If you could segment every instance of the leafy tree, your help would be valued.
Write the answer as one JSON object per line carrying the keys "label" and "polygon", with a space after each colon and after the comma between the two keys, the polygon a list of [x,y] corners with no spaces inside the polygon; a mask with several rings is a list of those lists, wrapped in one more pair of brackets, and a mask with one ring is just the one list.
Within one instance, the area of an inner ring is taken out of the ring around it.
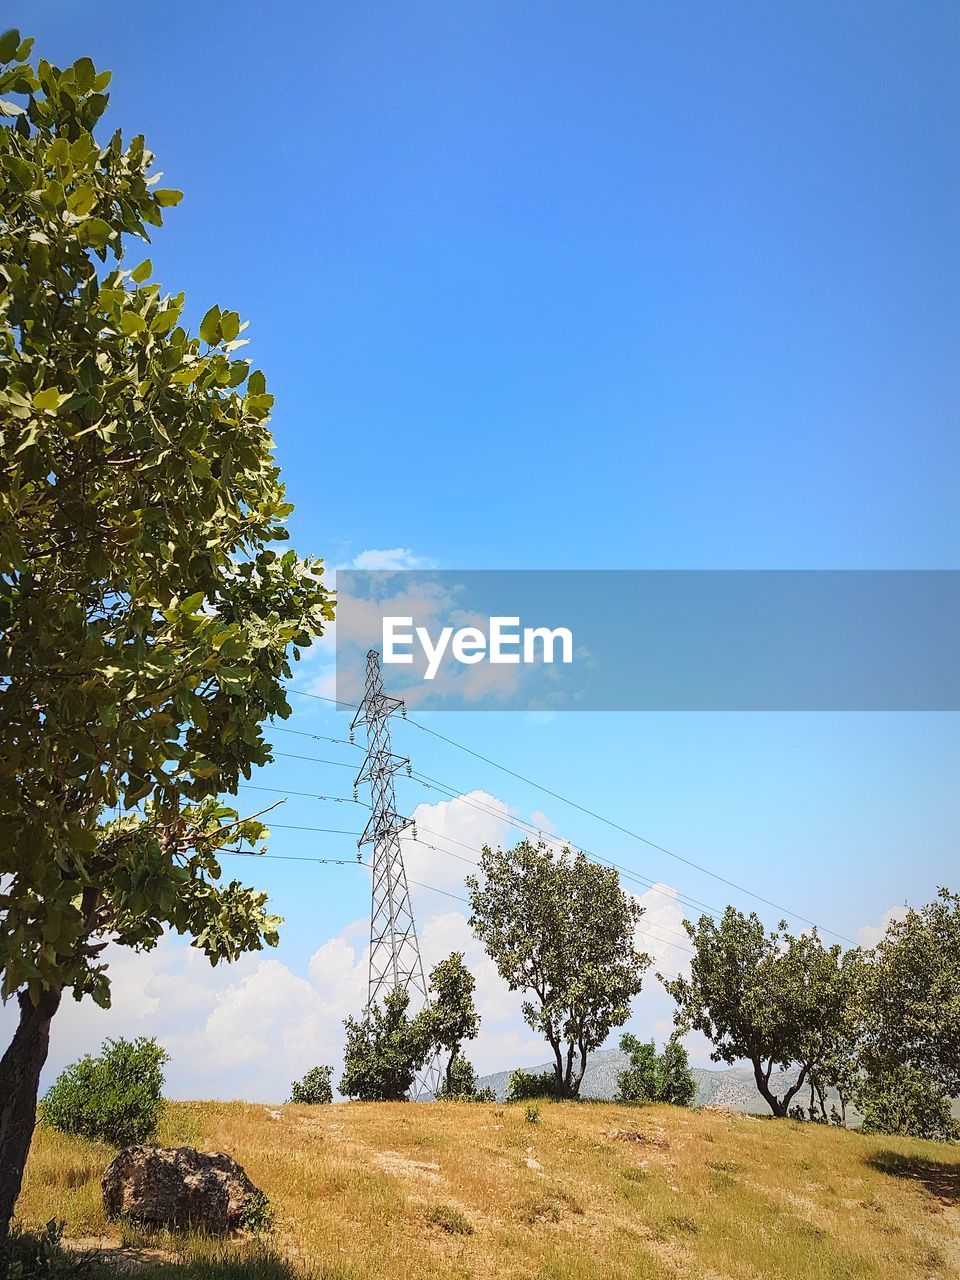
{"label": "leafy tree", "polygon": [[457,1052],[449,1065],[437,1094],[437,1101],[467,1101],[490,1102],[495,1101],[495,1094],[491,1088],[478,1089],[476,1074],[471,1064],[461,1053]]}
{"label": "leafy tree", "polygon": [[470,923],[511,990],[524,990],[533,996],[522,1005],[527,1024],[544,1035],[554,1053],[557,1094],[565,1099],[578,1097],[589,1053],[602,1044],[612,1028],[623,1025],[629,1015],[631,998],[639,992],[649,957],[635,949],[635,928],[644,910],[620,888],[617,872],[592,862],[581,851],[572,857],[568,848],[558,855],[546,845],[524,841],[509,851],[483,849],[480,877],[467,878],[472,910]]}
{"label": "leafy tree", "polygon": [[960,1096],[960,895],[941,887],[937,899],[919,910],[909,909],[904,919],[891,923],[884,938],[868,956],[863,985],[863,1063],[869,1075],[883,1075],[903,1066],[925,1072],[936,1091],[949,1095]]}
{"label": "leafy tree", "polygon": [[429,1057],[430,1043],[419,1020],[408,1018],[409,993],[401,988],[396,988],[385,996],[382,1008],[376,1001],[366,1009],[361,1019],[346,1018],[344,1025],[347,1033],[343,1073],[339,1086],[342,1095],[364,1101],[402,1101],[406,1099],[418,1072]]}
{"label": "leafy tree", "polygon": [[[683,922],[695,950],[688,977],[662,981],[676,1002],[675,1023],[678,1033],[699,1030],[713,1042],[712,1060],[732,1063],[744,1058],[752,1063],[757,1088],[776,1116],[787,1116],[791,1103],[812,1071],[823,1063],[843,1022],[846,992],[839,945],[825,950],[815,930],[810,935],[790,936],[784,923],[768,934],[759,918],[728,907],[720,921],[703,915],[696,926]],[[786,1069],[792,1065],[800,1066],[796,1082],[778,1097],[769,1086],[773,1069]]]}
{"label": "leafy tree", "polygon": [[681,1106],[690,1106],[696,1093],[696,1083],[689,1067],[689,1060],[685,1047],[675,1039],[668,1040],[661,1055],[657,1055],[654,1041],[643,1042],[631,1034],[625,1034],[620,1041],[620,1049],[630,1055],[630,1066],[618,1075],[618,1100],[625,1102],[661,1102]]}
{"label": "leafy tree", "polygon": [[324,1065],[311,1068],[300,1081],[294,1081],[291,1087],[291,1102],[305,1104],[328,1104],[332,1102],[332,1086],[331,1081],[332,1067]]}
{"label": "leafy tree", "polygon": [[[109,76],[83,57],[66,69],[29,61],[31,42],[10,31],[0,41],[0,111],[0,975],[0,997],[18,997],[20,1024],[0,1064],[0,1238],[7,1232],[34,1126],[38,1078],[47,1053],[50,1022],[65,991],[109,1003],[109,977],[102,951],[110,940],[139,949],[152,947],[167,926],[189,935],[214,963],[276,941],[277,919],[265,911],[265,895],[221,878],[216,850],[264,835],[262,823],[239,817],[216,800],[271,756],[260,727],[270,717],[290,714],[283,687],[291,661],[334,614],[318,563],[275,551],[288,513],[267,422],[272,403],[262,374],[236,355],[241,327],[237,314],[211,307],[193,337],[183,323],[184,296],[163,294],[138,252],[126,269],[126,255],[181,197],[156,184],[143,138],[97,140]],[[103,820],[117,806],[123,817]]]}
{"label": "leafy tree", "polygon": [[474,1004],[475,979],[464,963],[463,952],[454,952],[432,968],[429,980],[430,1003],[419,1016],[422,1031],[433,1052],[448,1054],[444,1074],[444,1088],[449,1095],[453,1090],[453,1070],[455,1062],[464,1063],[465,1059],[459,1056],[463,1040],[476,1038],[479,1030],[480,1019]]}
{"label": "leafy tree", "polygon": [[43,1122],[63,1132],[122,1146],[144,1142],[155,1130],[163,1109],[164,1064],[169,1060],[168,1053],[152,1038],[138,1037],[133,1043],[122,1038],[105,1040],[98,1058],[87,1055],[61,1073],[41,1103],[40,1114]]}
{"label": "leafy tree", "polygon": [[900,1065],[883,1069],[876,1074],[862,1077],[855,1088],[854,1097],[863,1117],[861,1132],[896,1134],[951,1142],[960,1138],[960,1126],[952,1114],[950,1098],[939,1088],[925,1071],[916,1067]]}
{"label": "leafy tree", "polygon": [[555,1070],[550,1070],[540,1073],[530,1072],[522,1068],[517,1068],[511,1072],[508,1078],[505,1098],[506,1102],[517,1102],[540,1098],[558,1100],[564,1095],[560,1093]]}

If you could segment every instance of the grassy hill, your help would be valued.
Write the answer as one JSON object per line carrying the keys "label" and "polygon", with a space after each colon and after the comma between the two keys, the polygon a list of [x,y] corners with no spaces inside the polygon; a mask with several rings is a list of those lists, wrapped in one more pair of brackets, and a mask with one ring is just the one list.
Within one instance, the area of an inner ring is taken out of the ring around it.
{"label": "grassy hill", "polygon": [[453,1104],[348,1104],[320,1107],[208,1103],[171,1104],[158,1139],[166,1145],[188,1144],[232,1153],[271,1199],[277,1218],[272,1234],[219,1244],[194,1237],[144,1236],[104,1220],[98,1180],[112,1150],[40,1129],[17,1213],[28,1227],[57,1214],[81,1249],[125,1244],[124,1262],[152,1280],[314,1277],[324,1280],[415,1280],[423,1278],[565,1280],[851,1280],[960,1277],[960,1148],[715,1111],[599,1104],[543,1104],[536,1124],[528,1121],[525,1106]]}

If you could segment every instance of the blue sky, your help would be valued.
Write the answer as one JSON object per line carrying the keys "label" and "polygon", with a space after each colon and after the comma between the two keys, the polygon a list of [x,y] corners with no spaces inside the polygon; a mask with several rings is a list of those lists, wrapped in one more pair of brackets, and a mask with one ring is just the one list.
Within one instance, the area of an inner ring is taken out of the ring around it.
{"label": "blue sky", "polygon": [[[957,341],[960,336],[960,175],[954,157],[960,109],[956,67],[960,14],[953,4],[482,3],[149,5],[49,0],[6,12],[58,64],[85,53],[114,71],[110,123],[145,134],[168,184],[186,191],[150,250],[158,280],[186,294],[195,320],[215,301],[250,319],[251,353],[278,399],[273,428],[292,501],[294,546],[344,565],[366,552],[397,549],[447,568],[960,568]],[[902,901],[927,901],[942,881],[956,885],[960,735],[951,715],[476,715],[433,716],[427,723],[728,878],[853,938]],[[364,871],[273,861],[253,869],[289,922],[272,970],[255,958],[207,988],[178,951],[125,974],[115,1015],[71,1014],[54,1044],[55,1064],[111,1029],[143,1029],[159,1008],[176,1009],[174,1090],[277,1096],[289,1064],[336,1057],[337,988],[350,998],[368,892]],[[397,740],[424,772],[490,797],[605,856],[714,906],[759,904],[407,726]],[[249,1070],[224,1085],[197,1067],[214,1035],[238,1035],[258,1017],[292,1047],[279,1066],[250,1043]],[[277,758],[260,785],[349,795],[348,769]],[[351,837],[276,829],[274,854],[353,856]],[[358,808],[291,798],[282,822],[359,829]],[[543,1057],[511,1023],[477,1053],[486,1067]],[[457,901],[423,890],[416,903],[438,946],[457,934]],[[340,736],[344,722],[316,701],[298,697],[292,728]],[[417,866],[423,879],[456,894],[464,866],[435,854]],[[277,735],[278,750],[348,760],[348,748]],[[640,1031],[661,1033],[668,1006],[651,994],[634,1018]],[[471,818],[434,812],[466,841]],[[400,793],[406,808],[431,799],[412,784]]]}

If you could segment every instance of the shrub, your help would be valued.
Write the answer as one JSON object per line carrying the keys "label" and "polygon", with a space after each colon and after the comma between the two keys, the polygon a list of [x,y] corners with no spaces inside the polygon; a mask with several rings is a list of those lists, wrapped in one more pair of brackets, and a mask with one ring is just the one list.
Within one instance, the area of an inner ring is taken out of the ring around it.
{"label": "shrub", "polygon": [[494,1091],[488,1087],[478,1089],[476,1075],[471,1063],[459,1051],[452,1059],[449,1070],[449,1079],[445,1076],[436,1095],[437,1101],[460,1101],[491,1102],[496,1100]]}
{"label": "shrub", "polygon": [[332,1102],[332,1086],[331,1081],[332,1067],[328,1065],[314,1067],[308,1071],[300,1081],[294,1081],[291,1087],[291,1102],[305,1104],[327,1104]]}
{"label": "shrub", "polygon": [[408,1017],[409,993],[399,986],[387,994],[382,1006],[375,1002],[368,1007],[360,1019],[347,1018],[344,1023],[347,1035],[344,1056],[344,1068],[339,1088],[342,1095],[364,1101],[400,1101],[406,1098],[429,1053],[430,1044],[422,1022]]}
{"label": "shrub", "polygon": [[506,1102],[516,1102],[539,1098],[557,1100],[559,1096],[555,1073],[551,1070],[538,1074],[520,1068],[512,1071],[507,1081]]}
{"label": "shrub", "polygon": [[66,1069],[57,1079],[41,1103],[40,1117],[43,1122],[63,1132],[122,1146],[143,1142],[154,1132],[163,1108],[163,1066],[169,1059],[163,1048],[152,1038],[139,1037],[133,1043],[122,1038],[104,1040],[99,1057],[86,1056]]}
{"label": "shrub", "polygon": [[677,1040],[668,1040],[661,1055],[657,1055],[654,1041],[642,1042],[632,1035],[626,1033],[620,1040],[620,1049],[630,1054],[630,1066],[618,1075],[618,1102],[660,1102],[689,1107],[695,1095],[696,1085],[690,1069],[686,1050]]}
{"label": "shrub", "polygon": [[72,1280],[81,1273],[82,1263],[77,1255],[66,1252],[61,1245],[63,1223],[52,1219],[42,1228],[34,1232],[24,1232],[18,1223],[12,1225],[7,1246],[7,1280]]}
{"label": "shrub", "polygon": [[863,1116],[861,1131],[865,1133],[883,1133],[946,1141],[960,1139],[960,1125],[952,1115],[950,1100],[930,1079],[923,1070],[907,1066],[885,1068],[864,1078],[855,1089],[855,1101]]}
{"label": "shrub", "polygon": [[532,1103],[527,1103],[525,1111],[525,1121],[532,1124],[540,1124],[540,1110],[539,1105]]}
{"label": "shrub", "polygon": [[472,1225],[462,1212],[456,1208],[448,1205],[438,1204],[429,1209],[426,1215],[426,1220],[433,1225],[437,1226],[447,1233],[455,1235],[473,1235],[473,1229]]}

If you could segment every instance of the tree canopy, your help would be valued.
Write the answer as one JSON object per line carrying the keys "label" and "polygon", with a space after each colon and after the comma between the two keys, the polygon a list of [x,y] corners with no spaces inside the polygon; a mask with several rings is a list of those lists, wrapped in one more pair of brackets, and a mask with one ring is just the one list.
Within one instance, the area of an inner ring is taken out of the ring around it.
{"label": "tree canopy", "polygon": [[408,1017],[410,998],[406,989],[398,987],[387,993],[382,1004],[373,1002],[358,1020],[348,1016],[344,1024],[347,1033],[344,1057],[344,1068],[338,1089],[344,1096],[364,1101],[402,1101],[407,1099],[418,1072],[423,1066],[430,1052],[430,1041],[421,1019]]}
{"label": "tree canopy", "polygon": [[[719,921],[704,914],[696,925],[683,922],[694,947],[689,976],[663,981],[676,1002],[675,1021],[678,1033],[699,1030],[713,1043],[712,1060],[732,1063],[745,1058],[752,1064],[757,1087],[775,1115],[785,1116],[795,1095],[835,1044],[836,1032],[844,1017],[846,991],[840,947],[824,948],[815,930],[811,934],[790,935],[784,922],[768,934],[756,914],[745,915],[730,906]],[[796,1082],[778,1096],[770,1085],[773,1070],[799,1066]]]}
{"label": "tree canopy", "polygon": [[453,1076],[455,1064],[459,1063],[459,1079],[461,1086],[466,1077],[466,1066],[461,1051],[463,1041],[476,1038],[481,1022],[474,1003],[475,978],[465,964],[462,952],[452,952],[448,957],[435,965],[429,976],[429,990],[430,1002],[419,1016],[424,1034],[433,1052],[445,1054],[447,1059],[444,1069],[444,1088],[448,1093],[465,1092],[464,1088],[456,1089]]}
{"label": "tree canopy", "polygon": [[277,940],[263,894],[222,879],[217,850],[266,833],[217,799],[271,757],[262,723],[290,714],[284,688],[293,660],[334,614],[319,562],[278,550],[289,512],[268,426],[272,400],[263,374],[243,358],[240,316],[213,305],[191,333],[184,294],[164,293],[142,248],[182,193],[160,185],[143,137],[101,132],[110,76],[84,57],[65,69],[30,59],[31,42],[10,31],[0,38],[0,903],[0,994],[20,998],[21,1027],[0,1068],[0,1232],[5,1228],[26,1150],[49,1022],[65,989],[108,1003],[107,942],[149,948],[167,926],[188,934],[213,962]]}
{"label": "tree canopy", "polygon": [[553,1052],[557,1090],[561,1097],[578,1097],[589,1053],[603,1044],[610,1031],[628,1020],[631,998],[639,992],[650,957],[635,948],[635,931],[644,909],[621,889],[617,872],[590,861],[584,853],[557,852],[545,844],[523,841],[510,851],[483,849],[479,875],[466,878],[471,902],[470,923],[510,988],[530,993],[522,1008],[527,1024],[545,1036]]}

